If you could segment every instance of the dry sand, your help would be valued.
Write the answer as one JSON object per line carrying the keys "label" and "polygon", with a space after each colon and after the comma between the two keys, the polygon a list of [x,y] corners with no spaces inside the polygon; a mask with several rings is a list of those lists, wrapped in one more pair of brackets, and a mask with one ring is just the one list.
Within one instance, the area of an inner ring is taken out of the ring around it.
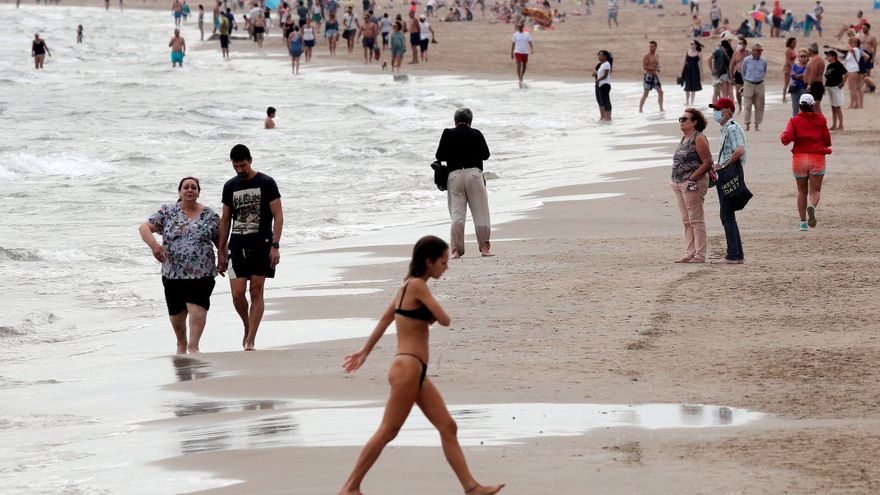
{"label": "dry sand", "polygon": [[[868,95],[865,110],[845,112],[847,132],[836,133],[816,229],[803,233],[796,231],[795,186],[790,174],[789,153],[777,142],[788,108],[780,105],[769,112],[762,133],[749,133],[747,180],[756,197],[739,217],[747,260],[742,266],[672,264],[681,253],[682,235],[666,167],[620,175],[620,181],[543,192],[548,196],[603,192],[626,193],[614,199],[549,203],[522,219],[499,227],[493,237],[525,239],[495,243],[498,258],[483,260],[470,255],[456,263],[434,289],[454,319],[451,329],[433,328],[430,375],[451,404],[516,402],[705,403],[742,407],[771,414],[770,419],[745,427],[703,430],[662,430],[614,429],[578,437],[530,439],[514,446],[465,449],[478,480],[509,482],[505,493],[880,493],[880,387],[877,290],[880,241],[876,211],[878,136],[872,111],[880,109],[876,97]],[[201,354],[212,371],[233,371],[237,374],[181,383],[170,388],[209,397],[364,399],[384,401],[388,391],[384,376],[395,348],[393,335],[382,342],[363,370],[350,377],[340,373],[341,358],[362,342],[340,341],[253,353]],[[596,49],[607,48],[616,53],[616,77],[636,79],[647,39],[659,40],[668,84],[687,45],[688,19],[677,2],[668,1],[664,17],[625,5],[620,16],[623,27],[608,34],[602,4],[591,18],[571,18],[554,31],[537,33],[529,77],[586,79]],[[213,490],[210,494],[335,493],[351,468],[359,448],[282,448],[188,454],[162,463],[169,468],[209,471],[220,477],[244,480],[244,484]],[[407,70],[503,75],[514,72],[508,57],[510,26],[478,22],[434,25],[441,43],[432,47],[431,63]],[[388,448],[363,487],[367,493],[457,494],[459,489],[438,448]],[[375,295],[271,300],[276,319],[377,317],[406,268],[400,263],[350,269],[345,280],[388,280],[364,286],[384,289]],[[871,2],[827,1],[826,29],[831,32]],[[712,257],[720,257],[725,243],[712,190],[706,204]],[[781,62],[782,40],[766,40],[772,75]],[[328,61],[319,45],[315,63],[359,65],[357,54]],[[407,256],[409,246],[378,246],[375,253]],[[720,0],[726,15],[743,8],[752,2]],[[783,3],[801,15],[812,1],[800,0]],[[662,133],[677,134],[675,124],[663,124]],[[717,136],[717,126],[710,124],[709,135]],[[656,150],[671,157],[671,147]]]}

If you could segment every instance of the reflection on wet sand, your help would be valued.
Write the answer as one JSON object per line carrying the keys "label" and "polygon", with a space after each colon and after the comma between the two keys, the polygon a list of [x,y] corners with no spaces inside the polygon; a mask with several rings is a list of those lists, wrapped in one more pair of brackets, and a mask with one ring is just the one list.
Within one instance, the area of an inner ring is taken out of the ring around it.
{"label": "reflection on wet sand", "polygon": [[184,355],[176,355],[172,357],[172,362],[177,380],[183,382],[208,378],[214,374],[203,370],[210,365],[203,361]]}
{"label": "reflection on wet sand", "polygon": [[[570,404],[537,403],[533,404],[497,404],[450,406],[450,412],[459,425],[460,442],[464,445],[500,445],[521,442],[525,439],[543,436],[570,436],[581,435],[598,428],[619,427],[634,427],[650,429],[717,427],[739,426],[761,418],[763,414],[740,409],[719,406],[664,404],[630,405]],[[315,447],[362,445],[379,425],[384,409],[379,407],[337,407],[293,410],[267,417],[229,418],[213,418],[210,424],[180,428],[181,450],[185,453],[219,450],[258,448],[284,446]],[[419,410],[414,410],[393,444],[400,446],[439,446],[439,436]]]}

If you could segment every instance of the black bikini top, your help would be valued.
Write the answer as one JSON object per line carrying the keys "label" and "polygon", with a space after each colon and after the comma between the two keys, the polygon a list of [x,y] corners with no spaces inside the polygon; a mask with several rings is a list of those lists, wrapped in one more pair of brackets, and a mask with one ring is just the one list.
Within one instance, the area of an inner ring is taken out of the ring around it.
{"label": "black bikini top", "polygon": [[400,297],[400,301],[397,309],[395,309],[395,314],[414,319],[424,321],[430,323],[434,318],[433,314],[423,303],[417,308],[410,310],[405,310],[401,308],[408,282],[404,286]]}

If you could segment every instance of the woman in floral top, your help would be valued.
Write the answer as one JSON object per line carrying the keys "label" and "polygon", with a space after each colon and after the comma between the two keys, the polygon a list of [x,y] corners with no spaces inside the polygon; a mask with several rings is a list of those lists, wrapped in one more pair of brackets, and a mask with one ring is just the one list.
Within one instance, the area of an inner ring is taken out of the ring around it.
{"label": "woman in floral top", "polygon": [[[211,209],[197,202],[200,192],[199,180],[189,176],[180,181],[178,188],[179,198],[177,203],[164,205],[139,227],[141,237],[150,248],[154,256],[162,265],[162,278],[169,317],[177,339],[177,354],[199,352],[199,341],[206,322],[207,312],[210,306],[210,298],[215,282],[213,278],[217,275],[214,250],[219,238],[219,216]],[[163,238],[162,246],[155,240],[154,233],[159,233]],[[187,339],[187,317],[189,321],[189,339]]]}

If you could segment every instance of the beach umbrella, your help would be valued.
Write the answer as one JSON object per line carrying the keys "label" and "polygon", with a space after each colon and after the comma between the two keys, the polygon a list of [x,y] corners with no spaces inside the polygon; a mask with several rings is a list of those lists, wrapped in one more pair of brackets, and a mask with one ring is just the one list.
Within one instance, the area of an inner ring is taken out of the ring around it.
{"label": "beach umbrella", "polygon": [[273,10],[277,9],[280,3],[280,0],[265,0],[265,6]]}
{"label": "beach umbrella", "polygon": [[756,10],[756,11],[751,12],[751,16],[756,20],[760,22],[764,22],[766,19],[766,17],[764,13]]}

